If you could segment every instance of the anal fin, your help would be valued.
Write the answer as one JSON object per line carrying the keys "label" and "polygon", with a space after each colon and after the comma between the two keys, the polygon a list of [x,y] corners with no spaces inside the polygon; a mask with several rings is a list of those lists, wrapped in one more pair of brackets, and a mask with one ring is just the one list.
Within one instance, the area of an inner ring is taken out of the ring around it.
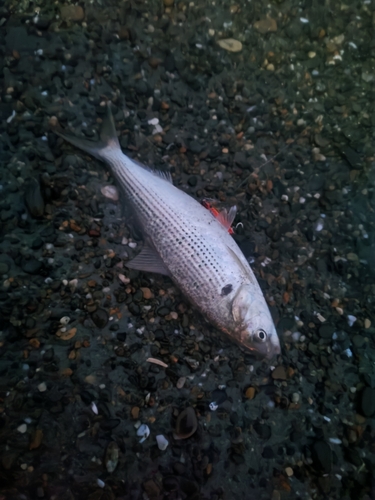
{"label": "anal fin", "polygon": [[169,271],[160,257],[152,248],[145,244],[141,251],[136,257],[129,261],[124,264],[129,268],[147,272],[162,274],[170,277]]}

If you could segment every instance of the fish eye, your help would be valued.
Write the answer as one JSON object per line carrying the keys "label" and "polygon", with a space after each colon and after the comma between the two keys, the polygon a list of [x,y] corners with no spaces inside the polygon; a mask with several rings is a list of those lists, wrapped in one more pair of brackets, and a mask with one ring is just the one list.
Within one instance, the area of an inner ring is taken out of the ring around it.
{"label": "fish eye", "polygon": [[255,333],[255,338],[261,342],[265,342],[267,339],[267,333],[262,329],[258,329]]}

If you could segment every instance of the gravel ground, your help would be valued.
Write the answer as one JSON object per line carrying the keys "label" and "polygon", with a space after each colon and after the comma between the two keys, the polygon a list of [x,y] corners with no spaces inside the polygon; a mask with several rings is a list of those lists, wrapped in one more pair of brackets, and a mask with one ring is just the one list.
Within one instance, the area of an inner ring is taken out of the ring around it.
{"label": "gravel ground", "polygon": [[[375,283],[374,260],[375,112],[375,6],[370,0],[345,2],[280,0],[271,2],[189,1],[82,2],[78,4],[0,0],[0,499],[190,499],[375,499]],[[123,263],[138,252],[142,241],[125,208],[101,192],[114,181],[103,165],[65,143],[52,132],[56,123],[92,138],[96,137],[105,101],[111,100],[123,150],[143,163],[171,170],[175,185],[198,199],[214,198],[223,206],[238,205],[236,239],[252,266],[271,308],[282,344],[282,354],[273,365],[255,361],[202,319],[167,278],[128,270]]]}

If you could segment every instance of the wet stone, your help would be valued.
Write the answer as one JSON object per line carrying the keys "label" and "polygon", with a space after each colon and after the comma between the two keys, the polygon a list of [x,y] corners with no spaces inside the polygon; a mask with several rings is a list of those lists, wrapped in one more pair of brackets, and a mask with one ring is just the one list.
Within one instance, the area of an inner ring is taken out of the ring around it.
{"label": "wet stone", "polygon": [[116,335],[117,340],[121,342],[125,342],[126,340],[126,332],[118,332]]}
{"label": "wet stone", "polygon": [[39,237],[36,237],[32,242],[30,246],[31,249],[36,250],[40,249],[43,245],[44,244],[43,240]]}
{"label": "wet stone", "polygon": [[333,325],[324,323],[319,329],[319,334],[321,338],[330,339],[331,339],[335,331],[335,327]]}
{"label": "wet stone", "polygon": [[120,425],[121,421],[120,419],[109,418],[107,418],[100,423],[100,428],[105,431],[110,431],[114,429],[119,425]]}
{"label": "wet stone", "polygon": [[186,439],[193,435],[196,431],[198,423],[195,411],[192,407],[188,407],[180,413],[177,419],[175,429],[175,435],[180,439]]}
{"label": "wet stone", "polygon": [[170,492],[178,491],[179,487],[179,479],[175,476],[167,476],[163,478],[163,486],[165,490],[165,491]]}
{"label": "wet stone", "polygon": [[82,21],[84,18],[84,12],[83,8],[79,6],[69,5],[63,5],[65,6],[61,6],[60,10],[61,16],[62,19],[68,21]]}
{"label": "wet stone", "polygon": [[136,304],[132,302],[128,305],[128,309],[130,313],[136,316],[140,314],[141,312],[141,311],[140,307]]}
{"label": "wet stone", "polygon": [[361,335],[354,335],[354,336],[352,339],[353,345],[357,348],[362,348],[366,343],[366,342],[365,338]]}
{"label": "wet stone", "polygon": [[157,313],[158,315],[163,317],[167,316],[170,312],[170,309],[166,307],[160,307],[157,311]]}
{"label": "wet stone", "polygon": [[30,274],[34,275],[39,273],[43,266],[43,263],[34,258],[32,258],[28,260],[24,260],[22,263],[22,270],[27,273]]}
{"label": "wet stone", "polygon": [[241,465],[245,463],[245,459],[244,456],[237,453],[232,453],[230,456],[231,460],[237,465]]}
{"label": "wet stone", "polygon": [[8,264],[4,263],[5,262],[0,262],[0,275],[2,275],[7,274],[10,268],[9,268]]}
{"label": "wet stone", "polygon": [[361,400],[361,406],[362,414],[366,417],[372,417],[375,413],[375,389],[368,387],[367,387],[362,391]]}
{"label": "wet stone", "polygon": [[113,473],[117,466],[119,457],[119,448],[116,442],[112,440],[109,444],[106,451],[105,458],[104,463],[105,461],[106,468],[109,473]]}
{"label": "wet stone", "polygon": [[30,213],[33,217],[38,218],[43,215],[45,206],[43,197],[41,191],[40,187],[40,183],[35,179],[31,179],[26,185],[25,194],[25,202],[28,209]]}
{"label": "wet stone", "polygon": [[193,176],[195,175],[188,177],[188,183],[190,187],[195,187],[197,184],[198,180],[197,176]]}
{"label": "wet stone", "polygon": [[227,399],[227,395],[225,391],[223,390],[217,389],[213,391],[212,390],[211,397],[212,401],[219,405],[226,401]]}
{"label": "wet stone", "polygon": [[330,473],[332,466],[332,452],[330,446],[324,441],[318,441],[313,444],[312,451],[312,456],[315,467],[325,473]]}
{"label": "wet stone", "polygon": [[256,422],[253,427],[254,427],[254,429],[260,438],[267,440],[268,439],[271,437],[271,427],[266,424],[263,424],[259,422]]}
{"label": "wet stone", "polygon": [[265,446],[262,453],[262,457],[266,459],[271,459],[275,457],[275,455],[273,449],[269,446]]}
{"label": "wet stone", "polygon": [[272,378],[275,380],[286,380],[287,376],[286,371],[284,366],[280,365],[273,370],[272,374]]}
{"label": "wet stone", "polygon": [[150,499],[157,498],[159,498],[160,490],[159,486],[152,480],[151,479],[144,482],[143,485],[145,492]]}
{"label": "wet stone", "polygon": [[107,324],[109,319],[108,314],[104,309],[97,309],[96,311],[92,313],[91,317],[93,321],[98,328],[104,328]]}

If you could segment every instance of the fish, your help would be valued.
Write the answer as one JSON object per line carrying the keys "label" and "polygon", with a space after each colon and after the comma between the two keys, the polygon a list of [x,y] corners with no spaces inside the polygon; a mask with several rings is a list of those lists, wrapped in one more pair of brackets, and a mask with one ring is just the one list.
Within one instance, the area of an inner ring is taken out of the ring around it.
{"label": "fish", "polygon": [[86,152],[108,165],[118,184],[126,201],[132,208],[143,237],[142,251],[131,260],[124,263],[128,268],[150,273],[157,273],[168,276],[189,300],[213,326],[225,333],[243,349],[259,358],[270,360],[281,352],[280,343],[274,323],[262,291],[248,262],[228,230],[233,222],[235,208],[223,213],[218,217],[191,196],[174,186],[170,174],[143,166],[123,153],[118,140],[114,121],[109,103],[107,103],[100,133],[100,140],[96,142],[79,138],[58,127],[53,131],[74,146]]}

